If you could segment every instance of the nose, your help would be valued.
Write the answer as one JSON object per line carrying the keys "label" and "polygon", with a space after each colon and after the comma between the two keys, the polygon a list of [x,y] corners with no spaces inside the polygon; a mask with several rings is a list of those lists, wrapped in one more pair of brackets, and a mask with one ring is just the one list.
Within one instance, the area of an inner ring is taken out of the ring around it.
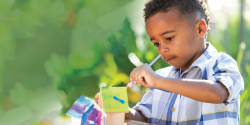
{"label": "nose", "polygon": [[159,52],[163,54],[164,53],[168,52],[169,50],[169,48],[164,45],[160,45],[159,50]]}

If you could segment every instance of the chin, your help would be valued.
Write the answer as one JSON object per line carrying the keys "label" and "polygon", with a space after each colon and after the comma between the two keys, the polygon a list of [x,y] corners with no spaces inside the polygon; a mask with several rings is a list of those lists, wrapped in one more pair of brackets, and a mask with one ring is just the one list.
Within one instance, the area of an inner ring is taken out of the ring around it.
{"label": "chin", "polygon": [[[170,64],[172,66],[176,68],[176,69],[180,69],[182,67],[179,65],[172,64],[174,65]],[[169,63],[168,62],[168,64],[169,64]]]}

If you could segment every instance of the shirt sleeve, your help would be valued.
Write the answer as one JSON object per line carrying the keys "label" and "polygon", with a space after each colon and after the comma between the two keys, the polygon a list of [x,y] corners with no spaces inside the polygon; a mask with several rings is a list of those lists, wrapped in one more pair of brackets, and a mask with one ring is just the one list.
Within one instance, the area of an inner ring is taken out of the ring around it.
{"label": "shirt sleeve", "polygon": [[152,113],[152,108],[153,92],[154,88],[150,88],[148,92],[144,95],[141,101],[136,104],[133,108],[134,109],[138,111],[141,111],[142,113],[145,117],[150,118]]}
{"label": "shirt sleeve", "polygon": [[211,80],[219,82],[223,84],[227,89],[229,93],[229,95],[226,101],[223,102],[223,105],[227,105],[231,103],[234,103],[235,99],[239,97],[241,93],[244,89],[244,84],[243,79],[238,69],[237,63],[236,62],[233,58],[228,55],[224,53],[219,53],[210,63],[210,72],[208,78],[208,80]]}

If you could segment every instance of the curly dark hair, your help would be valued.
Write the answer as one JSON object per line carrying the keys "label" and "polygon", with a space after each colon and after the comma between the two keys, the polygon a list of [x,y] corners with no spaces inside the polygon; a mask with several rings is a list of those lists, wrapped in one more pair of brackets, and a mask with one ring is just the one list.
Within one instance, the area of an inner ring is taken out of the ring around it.
{"label": "curly dark hair", "polygon": [[150,0],[145,4],[144,13],[144,17],[145,21],[150,17],[159,12],[167,12],[172,8],[177,8],[180,12],[181,15],[179,16],[184,17],[182,16],[186,15],[186,17],[193,18],[193,16],[189,16],[198,12],[206,22],[208,28],[207,29],[207,33],[210,29],[209,24],[209,20],[210,20],[208,11],[207,6],[205,0]]}

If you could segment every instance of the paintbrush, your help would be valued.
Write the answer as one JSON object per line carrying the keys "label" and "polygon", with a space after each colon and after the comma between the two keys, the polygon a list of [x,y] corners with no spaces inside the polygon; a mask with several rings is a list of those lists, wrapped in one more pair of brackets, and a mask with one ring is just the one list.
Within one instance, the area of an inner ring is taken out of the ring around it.
{"label": "paintbrush", "polygon": [[[149,65],[150,66],[152,66],[161,56],[162,55],[158,55]],[[134,83],[132,80],[130,83],[128,83],[126,87],[127,89],[131,87]]]}

